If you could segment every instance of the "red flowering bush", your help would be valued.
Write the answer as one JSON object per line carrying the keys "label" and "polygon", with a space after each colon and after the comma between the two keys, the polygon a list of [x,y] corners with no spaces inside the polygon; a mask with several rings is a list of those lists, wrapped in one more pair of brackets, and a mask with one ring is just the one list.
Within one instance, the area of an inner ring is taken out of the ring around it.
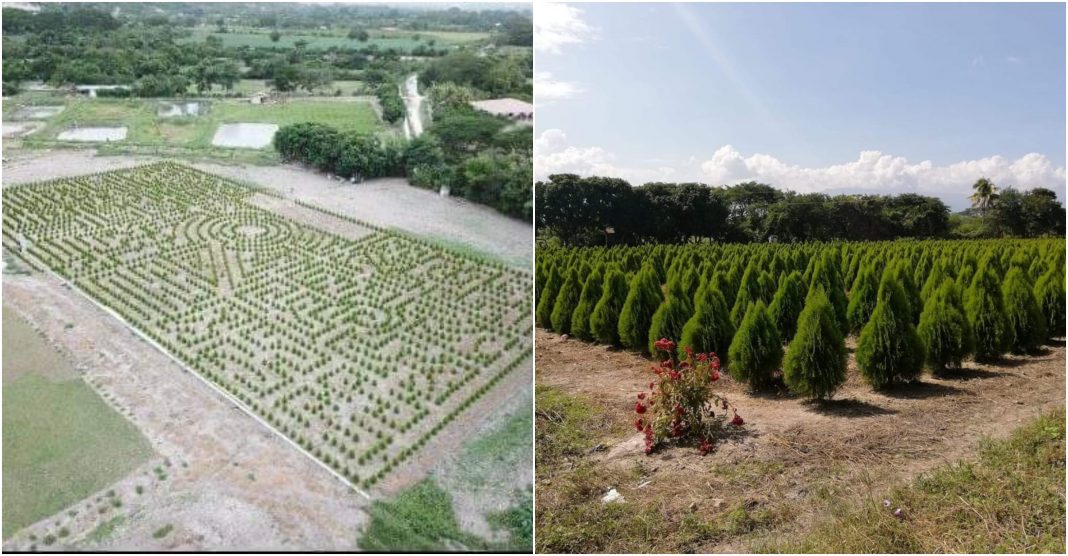
{"label": "red flowering bush", "polygon": [[[670,441],[682,442],[687,441],[697,442],[702,455],[710,451],[717,436],[722,432],[725,421],[734,426],[740,426],[745,423],[725,397],[713,392],[713,384],[720,379],[720,361],[715,353],[694,353],[689,347],[685,348],[685,357],[679,358],[674,342],[663,338],[654,343],[655,349],[663,358],[659,365],[651,367],[657,378],[648,384],[650,392],[638,392],[635,408],[638,417],[635,423],[636,429],[645,434],[645,453],[651,453],[660,444]],[[728,411],[734,415],[728,419]]]}

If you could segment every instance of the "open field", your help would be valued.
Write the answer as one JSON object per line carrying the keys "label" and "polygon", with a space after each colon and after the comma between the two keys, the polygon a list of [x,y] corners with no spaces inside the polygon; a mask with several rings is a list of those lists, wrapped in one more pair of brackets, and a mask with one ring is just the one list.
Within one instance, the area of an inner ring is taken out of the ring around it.
{"label": "open field", "polygon": [[[28,252],[113,309],[156,342],[353,483],[370,488],[424,445],[432,436],[525,359],[528,345],[523,273],[466,259],[422,243],[378,231],[355,243],[290,221],[244,202],[253,192],[200,172],[164,163],[130,171],[5,189],[5,244],[11,249],[22,238],[32,242]],[[108,239],[117,225],[126,230],[124,239]],[[353,221],[354,228],[375,228]]]}
{"label": "open field", "polygon": [[192,32],[191,36],[183,40],[189,42],[203,42],[210,36],[219,38],[226,47],[280,48],[285,49],[294,48],[296,42],[302,40],[306,42],[309,49],[350,48],[362,48],[374,45],[381,49],[396,49],[406,53],[420,45],[431,46],[431,40],[436,48],[446,47],[477,42],[489,37],[489,33],[436,31],[406,31],[368,30],[370,37],[365,43],[347,37],[348,31],[338,31],[335,35],[321,32],[312,33],[296,31],[292,32],[283,31],[277,43],[270,39],[270,30],[242,31],[219,33],[213,29],[197,29]]}
{"label": "open field", "polygon": [[312,99],[308,98],[294,98],[284,104],[253,105],[244,100],[216,99],[183,102],[200,102],[200,114],[196,116],[167,117],[160,114],[161,106],[174,101],[149,99],[92,99],[76,97],[23,98],[5,102],[5,119],[18,118],[20,101],[49,106],[63,106],[62,112],[42,120],[44,127],[20,139],[20,145],[25,148],[84,146],[86,144],[62,140],[59,136],[70,129],[93,127],[126,127],[126,137],[117,141],[99,141],[96,146],[118,152],[246,159],[253,161],[277,161],[277,155],[270,147],[255,150],[226,148],[213,145],[213,138],[221,124],[268,123],[281,126],[301,122],[327,123],[341,129],[388,135],[393,133],[379,118],[373,99],[362,97]]}
{"label": "open field", "polygon": [[4,372],[3,387],[3,473],[4,539],[24,527],[55,513],[122,478],[150,458],[152,451],[147,441],[132,425],[85,384],[67,361],[6,304],[3,309]]}
{"label": "open field", "polygon": [[[691,446],[670,447],[645,456],[642,449],[642,434],[634,431],[634,396],[653,376],[646,358],[610,347],[595,346],[540,330],[536,333],[538,549],[545,551],[631,552],[637,551],[739,552],[774,549],[773,542],[797,538],[840,510],[889,498],[893,487],[946,464],[975,460],[977,447],[984,437],[1003,438],[1040,415],[1064,407],[1065,349],[1062,340],[1035,356],[1007,356],[1001,363],[967,363],[963,371],[876,393],[859,378],[852,355],[849,361],[850,377],[831,403],[810,403],[783,392],[755,393],[726,376],[716,385],[745,416],[744,431],[718,443],[715,451],[703,457]],[[625,497],[623,503],[601,503],[601,498],[612,487]],[[904,512],[917,514],[925,509],[905,505]],[[893,497],[894,503],[905,504],[909,498]]]}

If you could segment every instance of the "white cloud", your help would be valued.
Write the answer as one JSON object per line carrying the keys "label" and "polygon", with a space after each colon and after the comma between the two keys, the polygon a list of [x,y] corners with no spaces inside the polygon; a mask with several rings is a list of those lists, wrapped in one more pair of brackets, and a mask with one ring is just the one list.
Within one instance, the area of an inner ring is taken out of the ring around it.
{"label": "white cloud", "polygon": [[1022,59],[1018,57],[1014,56],[1008,56],[1004,58],[1006,62],[1014,64],[1018,64],[1022,62]]}
{"label": "white cloud", "polygon": [[770,184],[778,188],[805,193],[843,190],[881,194],[912,192],[941,197],[951,204],[959,204],[970,192],[972,184],[980,177],[986,177],[1003,187],[1012,186],[1022,190],[1045,187],[1064,193],[1066,171],[1041,154],[1030,153],[1013,160],[998,155],[939,166],[930,161],[910,162],[905,158],[871,150],[861,152],[856,160],[822,167],[807,167],[787,163],[767,154],[744,155],[731,145],[723,146],[703,161],[693,157],[674,166],[660,165],[655,167],[629,166],[619,163],[614,153],[599,147],[582,147],[570,145],[564,132],[557,128],[542,133],[535,142],[535,175],[541,180],[554,173],[570,173],[624,178],[636,185],[651,181],[698,181],[714,185],[731,185],[752,180]]}
{"label": "white cloud", "polygon": [[540,104],[544,101],[551,101],[569,99],[584,91],[576,82],[563,81],[555,80],[550,72],[537,72],[535,75],[535,96],[536,102]]}
{"label": "white cloud", "polygon": [[560,53],[562,46],[582,43],[593,38],[596,31],[582,19],[583,10],[559,3],[538,3],[535,7],[534,30],[534,45],[537,50],[555,54]]}

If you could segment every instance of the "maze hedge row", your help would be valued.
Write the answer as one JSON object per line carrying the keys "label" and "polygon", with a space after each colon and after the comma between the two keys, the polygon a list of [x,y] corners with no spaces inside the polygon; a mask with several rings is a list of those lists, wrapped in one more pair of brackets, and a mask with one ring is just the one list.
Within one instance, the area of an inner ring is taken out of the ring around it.
{"label": "maze hedge row", "polygon": [[259,191],[175,163],[163,162],[138,168],[5,188],[3,236],[4,247],[42,263],[121,316],[201,375],[224,389],[320,460],[356,484],[371,487],[427,443],[430,438],[530,356],[529,274]]}

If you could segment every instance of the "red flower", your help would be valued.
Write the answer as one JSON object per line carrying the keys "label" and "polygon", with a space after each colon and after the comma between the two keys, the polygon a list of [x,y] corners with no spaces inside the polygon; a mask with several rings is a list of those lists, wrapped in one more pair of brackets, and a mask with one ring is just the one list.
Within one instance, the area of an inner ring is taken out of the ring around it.
{"label": "red flower", "polygon": [[654,347],[658,350],[668,352],[672,352],[675,350],[676,344],[672,341],[665,338],[662,338],[656,342],[655,341]]}
{"label": "red flower", "polygon": [[652,390],[654,389],[654,382],[650,382],[649,385],[649,389]]}
{"label": "red flower", "polygon": [[670,373],[669,374],[672,380],[678,380],[681,376],[679,372],[674,371],[670,371]]}
{"label": "red flower", "polygon": [[699,353],[696,358],[698,362],[704,362],[708,360],[707,356],[703,353]]}
{"label": "red flower", "polygon": [[730,422],[731,424],[736,426],[740,426],[744,424],[744,420],[738,415],[736,411],[735,410],[734,415],[734,416]]}
{"label": "red flower", "polygon": [[686,346],[685,349],[687,356],[692,357],[693,355],[693,351],[691,346]]}
{"label": "red flower", "polygon": [[707,440],[702,440],[701,445],[700,443],[699,449],[702,455],[708,454],[711,450],[713,446],[711,442]]}
{"label": "red flower", "polygon": [[643,420],[640,418],[635,421],[636,430],[640,432],[643,430],[644,424]]}
{"label": "red flower", "polygon": [[636,413],[640,414],[644,414],[647,410],[646,406],[641,403],[642,402],[637,402],[635,406],[635,409]]}
{"label": "red flower", "polygon": [[637,398],[640,400],[641,400],[645,399],[646,395],[645,392],[642,392],[637,394]]}
{"label": "red flower", "polygon": [[714,370],[713,370],[710,376],[711,381],[714,382],[720,379],[720,374],[718,371]]}

